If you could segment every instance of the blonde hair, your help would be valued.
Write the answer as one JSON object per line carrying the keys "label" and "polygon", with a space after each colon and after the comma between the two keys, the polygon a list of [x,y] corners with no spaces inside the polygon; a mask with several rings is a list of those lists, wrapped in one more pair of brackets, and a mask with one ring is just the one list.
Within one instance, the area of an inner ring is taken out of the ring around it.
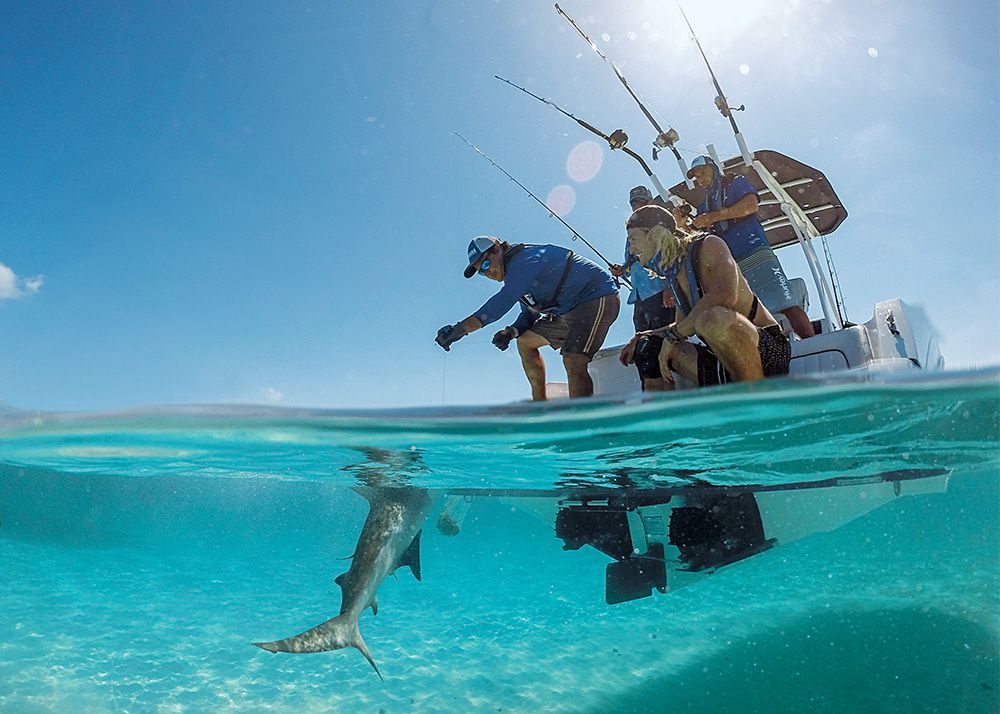
{"label": "blonde hair", "polygon": [[656,257],[658,257],[657,265],[651,266],[655,269],[666,269],[683,258],[686,254],[692,238],[688,232],[680,229],[671,230],[668,226],[661,224],[656,224],[650,227],[642,226],[633,226],[628,229],[630,249],[639,259],[641,264],[645,267]]}

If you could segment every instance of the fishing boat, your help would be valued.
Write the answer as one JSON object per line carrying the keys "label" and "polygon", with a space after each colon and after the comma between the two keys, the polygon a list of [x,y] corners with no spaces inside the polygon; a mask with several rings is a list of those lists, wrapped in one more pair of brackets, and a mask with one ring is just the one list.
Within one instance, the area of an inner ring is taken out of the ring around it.
{"label": "fishing boat", "polygon": [[[815,533],[832,530],[902,496],[946,491],[949,472],[946,468],[877,471],[862,478],[809,479],[807,472],[791,483],[728,486],[706,483],[671,489],[609,488],[536,498],[517,496],[510,504],[553,524],[568,551],[590,546],[613,558],[606,571],[606,598],[609,605],[649,596],[693,581],[721,568]],[[799,340],[782,314],[774,315],[791,340],[790,376],[854,380],[944,370],[938,337],[923,309],[896,297],[875,303],[871,319],[859,324],[849,320],[827,239],[847,218],[847,211],[823,172],[775,150],[751,151],[738,126],[729,103],[688,19],[683,15],[718,93],[714,103],[730,124],[740,154],[722,161],[711,143],[705,148],[726,175],[744,175],[758,194],[758,216],[769,244],[776,252],[796,244],[802,249],[812,280],[811,292],[804,278],[790,278],[789,288],[808,315],[811,294],[816,296],[822,316],[813,320],[815,335]],[[707,189],[687,179],[688,167],[675,145],[680,136],[673,128],[664,129],[620,70],[576,22],[556,4],[556,10],[603,61],[613,66],[616,77],[657,132],[653,150],[670,149],[685,180],[667,189],[640,155],[627,147],[628,135],[620,129],[607,133],[542,96],[498,75],[496,79],[551,107],[635,160],[649,178],[663,203],[679,198],[693,207],[705,203]],[[618,399],[639,393],[642,386],[637,370],[618,361],[623,344],[601,349],[589,365],[595,397]],[[451,489],[452,499],[443,513],[447,533],[456,531],[460,524],[448,522],[454,509],[475,493]],[[546,206],[538,197],[474,145],[475,149],[540,204]],[[554,211],[555,218],[607,263],[604,256]],[[691,389],[696,385],[676,374],[676,388]],[[549,396],[564,396],[558,385],[549,385]],[[814,244],[820,243],[825,259],[821,261]]]}
{"label": "fishing boat", "polygon": [[[822,375],[847,371],[880,373],[941,370],[945,366],[937,335],[924,310],[897,297],[876,303],[870,320],[859,324],[847,320],[835,268],[825,239],[847,219],[847,212],[826,176],[816,169],[776,151],[762,150],[753,153],[749,163],[742,154],[719,163],[727,174],[743,174],[758,192],[759,202],[758,216],[770,245],[775,251],[797,244],[802,248],[823,315],[813,323],[818,333],[806,339],[792,338],[791,376]],[[595,357],[590,368],[596,395],[613,396],[635,391],[641,388],[636,369],[623,367],[618,359],[622,346],[604,348]],[[678,196],[692,205],[699,205],[705,199],[705,190],[680,183],[669,189],[669,193]],[[788,281],[804,310],[808,311],[810,293],[803,278],[797,277]],[[813,245],[818,239],[822,244],[825,260],[821,261]],[[791,328],[780,313],[775,316],[787,333]],[[678,387],[693,386],[678,379]]]}

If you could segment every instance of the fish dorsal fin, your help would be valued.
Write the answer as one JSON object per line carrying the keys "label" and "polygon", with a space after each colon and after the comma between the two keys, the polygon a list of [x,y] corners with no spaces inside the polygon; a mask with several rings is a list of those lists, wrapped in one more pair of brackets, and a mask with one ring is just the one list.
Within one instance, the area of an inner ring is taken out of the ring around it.
{"label": "fish dorsal fin", "polygon": [[378,611],[378,607],[377,596],[373,596],[370,606],[374,615],[377,615]]}
{"label": "fish dorsal fin", "polygon": [[345,572],[334,579],[334,583],[338,585],[342,590],[345,586],[347,581],[348,573],[349,572]]}
{"label": "fish dorsal fin", "polygon": [[404,566],[408,566],[416,579],[421,581],[420,558],[419,544],[420,536],[422,531],[418,531],[415,537],[405,551],[401,554],[396,566],[397,569]]}

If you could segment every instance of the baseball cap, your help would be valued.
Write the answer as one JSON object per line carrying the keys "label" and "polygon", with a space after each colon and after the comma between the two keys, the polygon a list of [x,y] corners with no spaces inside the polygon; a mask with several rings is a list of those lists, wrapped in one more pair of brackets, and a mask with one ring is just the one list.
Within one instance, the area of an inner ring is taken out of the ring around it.
{"label": "baseball cap", "polygon": [[629,218],[626,224],[626,229],[639,228],[651,228],[657,225],[664,225],[668,230],[673,231],[676,229],[676,224],[671,212],[664,208],[655,204],[643,206],[636,210]]}
{"label": "baseball cap", "polygon": [[686,175],[691,179],[691,173],[693,169],[702,166],[709,166],[717,168],[715,162],[710,157],[703,155],[696,157],[692,162]]}
{"label": "baseball cap", "polygon": [[629,204],[638,200],[651,201],[653,198],[652,194],[646,186],[642,185],[638,185],[631,189],[629,195]]}
{"label": "baseball cap", "polygon": [[468,257],[469,263],[464,272],[464,278],[470,278],[477,272],[473,265],[476,262],[487,252],[491,250],[500,243],[499,239],[489,236],[478,236],[469,243],[468,250]]}

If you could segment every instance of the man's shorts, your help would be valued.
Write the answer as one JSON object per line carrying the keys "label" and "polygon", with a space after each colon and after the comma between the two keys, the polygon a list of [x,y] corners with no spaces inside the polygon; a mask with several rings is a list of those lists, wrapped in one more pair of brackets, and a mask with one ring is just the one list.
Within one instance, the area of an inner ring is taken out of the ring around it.
{"label": "man's shorts", "polygon": [[789,282],[772,248],[764,247],[742,258],[738,264],[750,288],[773,315],[800,304],[791,288]]}
{"label": "man's shorts", "polygon": [[675,321],[675,308],[664,306],[662,300],[662,291],[646,299],[634,303],[633,321],[636,332],[641,332],[655,329],[669,325]]}
{"label": "man's shorts", "polygon": [[[764,328],[757,328],[758,336],[758,349],[764,377],[788,375],[791,356],[790,341],[777,324]],[[731,382],[735,380],[722,365],[714,353],[703,345],[695,345],[697,352],[698,386],[717,385]]]}
{"label": "man's shorts", "polygon": [[559,349],[561,354],[584,354],[591,358],[601,348],[610,327],[617,317],[620,309],[620,301],[617,294],[610,294],[584,303],[563,315],[543,315],[528,329],[545,338],[554,349]]}

